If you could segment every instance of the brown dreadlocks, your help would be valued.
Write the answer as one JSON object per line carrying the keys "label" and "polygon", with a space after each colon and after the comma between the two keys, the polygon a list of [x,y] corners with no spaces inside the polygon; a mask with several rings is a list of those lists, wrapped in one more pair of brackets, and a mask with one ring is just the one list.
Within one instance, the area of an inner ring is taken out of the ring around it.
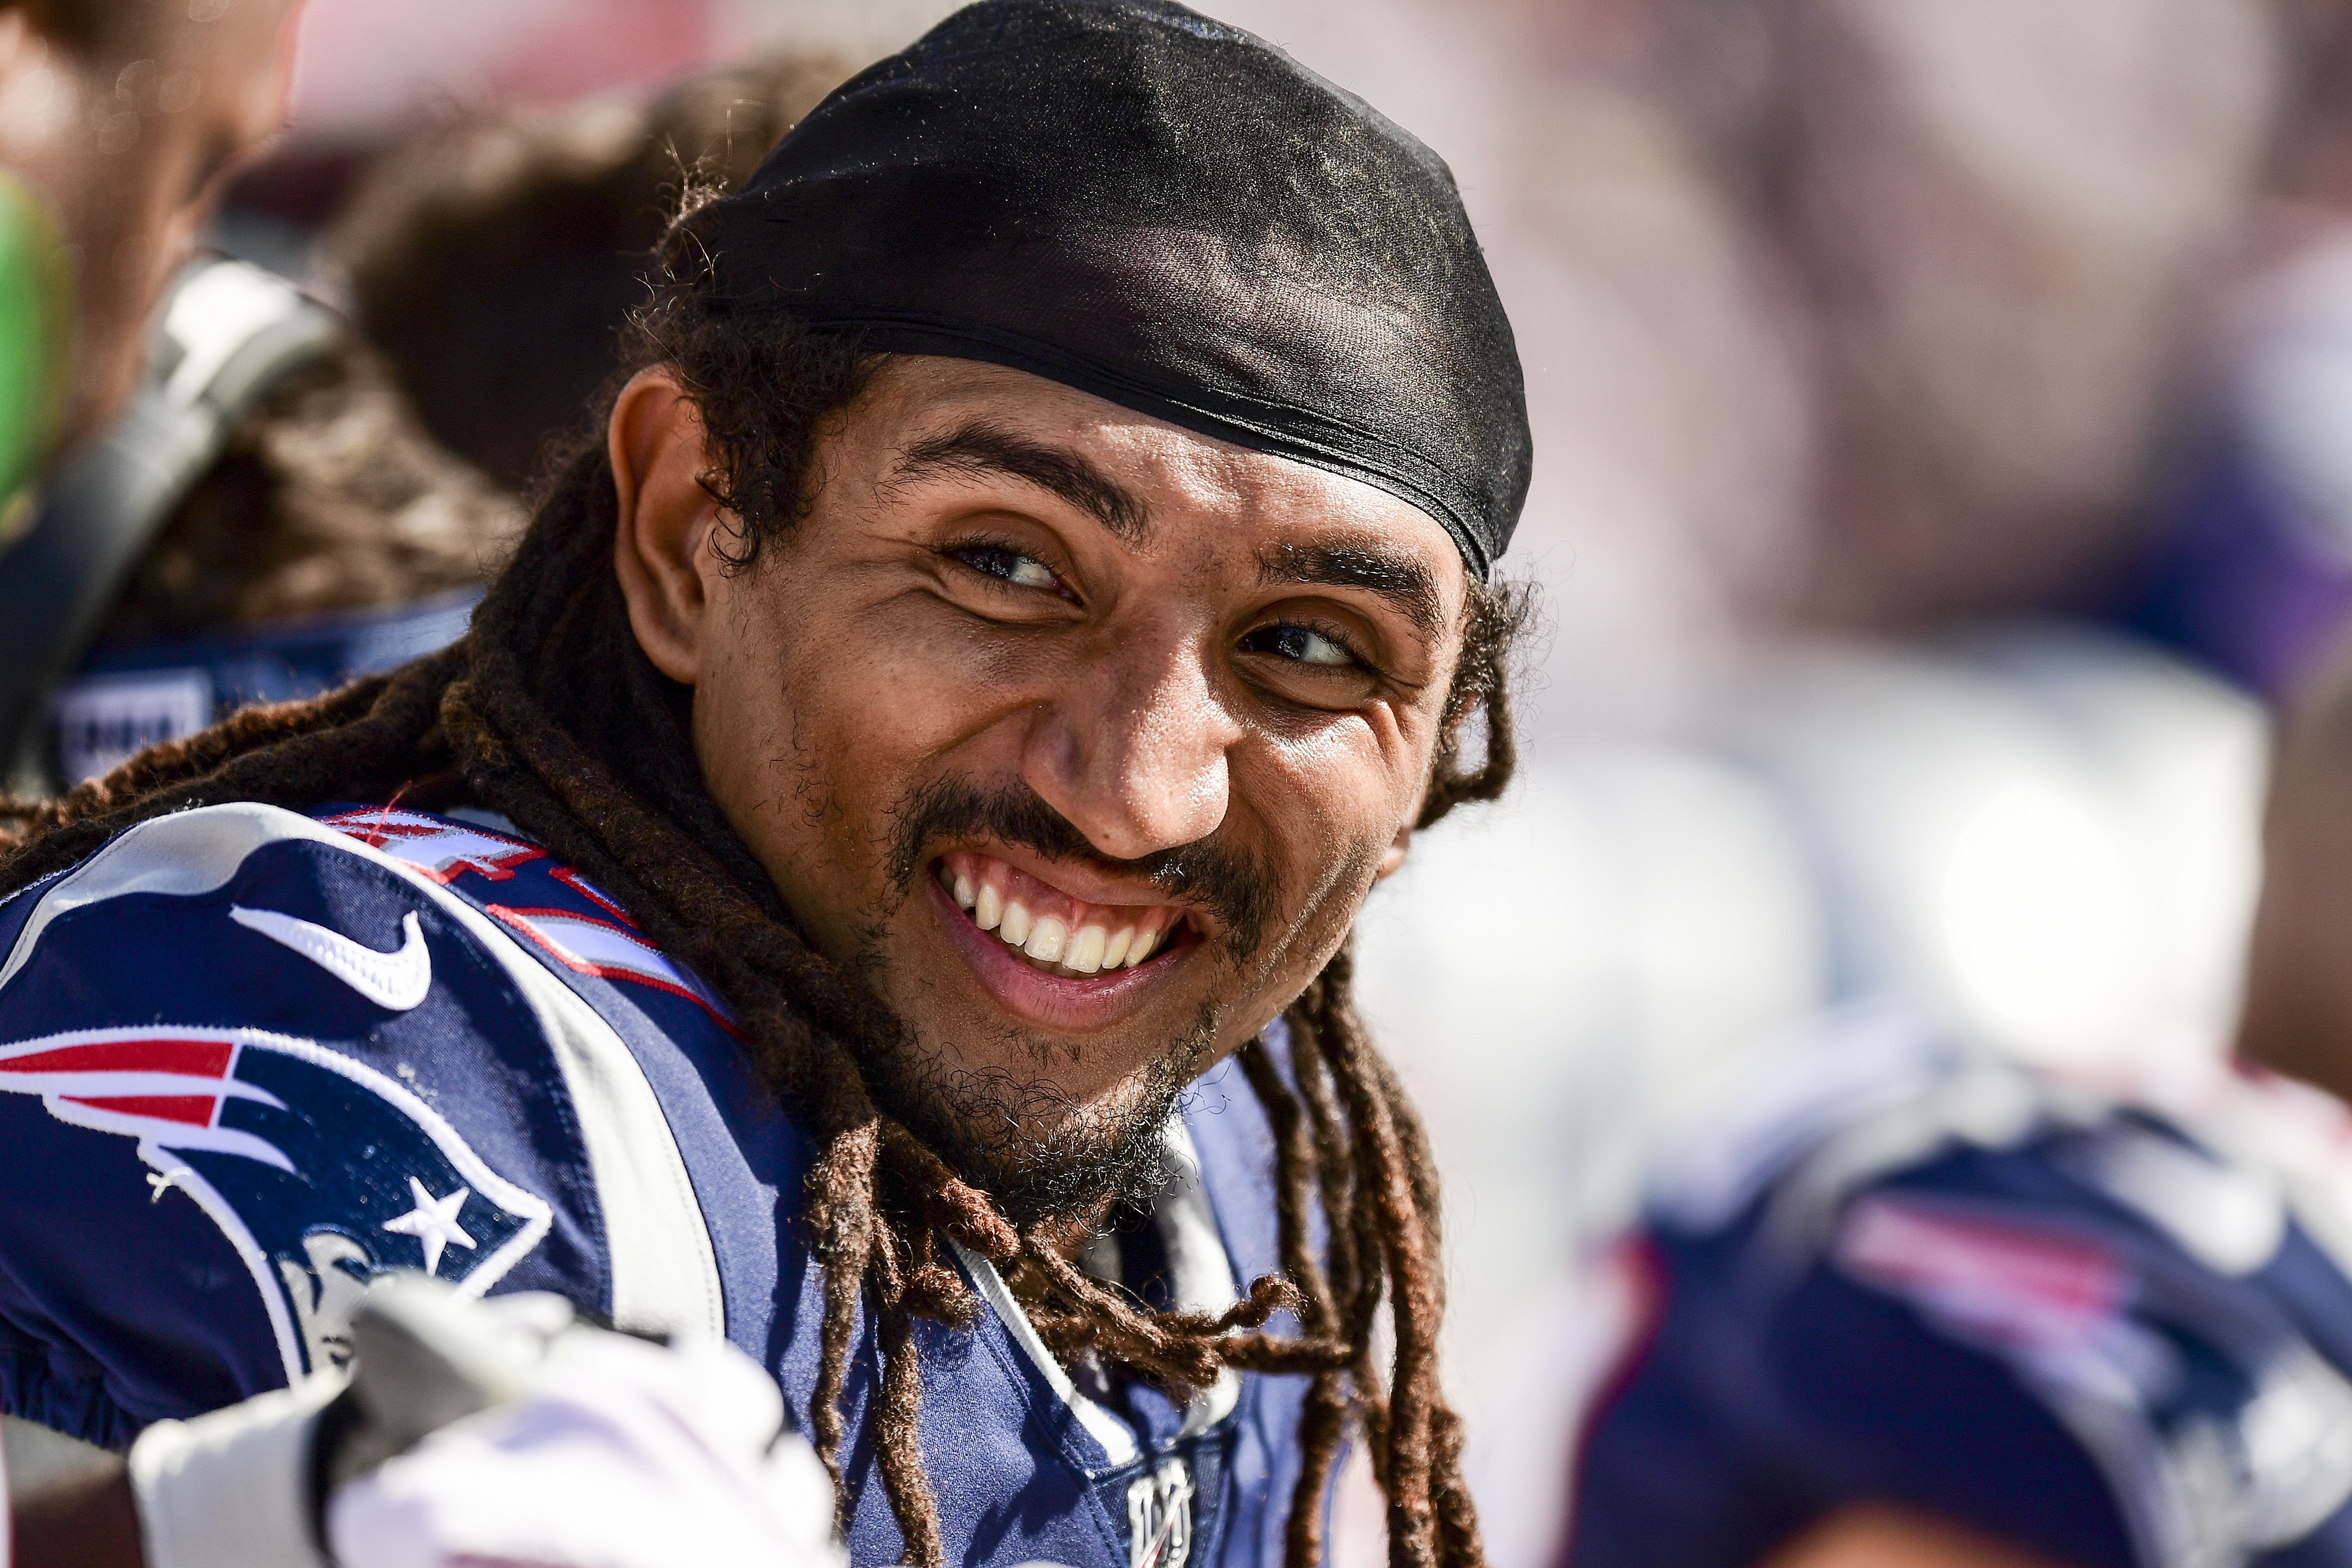
{"label": "brown dreadlocks", "polygon": [[[248,710],[188,740],[152,750],[56,803],[0,806],[0,828],[23,839],[0,863],[0,893],[75,864],[133,823],[205,803],[256,800],[302,810],[330,798],[486,805],[616,895],[656,941],[724,994],[765,1078],[818,1147],[808,1219],[824,1274],[823,1356],[808,1418],[816,1447],[840,1483],[844,1389],[863,1313],[872,1313],[882,1363],[871,1428],[883,1481],[911,1564],[942,1568],[940,1522],[916,1443],[920,1367],[911,1336],[918,1317],[969,1327],[980,1309],[940,1244],[947,1237],[993,1263],[1021,1293],[1036,1328],[1059,1356],[1099,1355],[1180,1394],[1207,1386],[1223,1367],[1310,1376],[1300,1436],[1304,1461],[1286,1528],[1287,1568],[1315,1568],[1323,1556],[1323,1500],[1346,1433],[1360,1428],[1387,1500],[1392,1568],[1478,1568],[1484,1557],[1460,1468],[1461,1424],[1440,1393],[1435,1362],[1443,1299],[1433,1167],[1417,1117],[1357,1017],[1344,948],[1288,1010],[1288,1070],[1261,1039],[1239,1057],[1274,1131],[1282,1277],[1262,1279],[1224,1314],[1154,1310],[1074,1268],[1039,1224],[1017,1225],[876,1100],[866,1068],[897,1026],[872,992],[810,949],[773,886],[703,787],[687,723],[688,691],[658,674],[635,645],[611,561],[617,502],[603,441],[592,440],[557,472],[513,563],[490,590],[466,640],[441,653],[310,701]],[[735,519],[738,570],[802,517],[823,476],[809,460],[820,420],[855,398],[873,363],[848,343],[726,319],[688,282],[669,281],[635,320],[630,363],[669,364],[700,407],[715,466],[704,483]],[[1503,664],[1525,604],[1513,591],[1476,590],[1421,823],[1501,792],[1514,766]],[[1470,763],[1464,732],[1474,712],[1485,713],[1483,754]],[[1385,1375],[1374,1329],[1385,1302],[1394,1331]]]}

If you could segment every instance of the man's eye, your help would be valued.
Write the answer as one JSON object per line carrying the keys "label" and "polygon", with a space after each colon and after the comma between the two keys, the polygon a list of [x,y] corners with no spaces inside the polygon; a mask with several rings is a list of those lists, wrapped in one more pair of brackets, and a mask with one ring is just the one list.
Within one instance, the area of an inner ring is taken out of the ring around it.
{"label": "man's eye", "polygon": [[1243,640],[1247,649],[1308,665],[1326,667],[1351,667],[1360,663],[1349,649],[1334,638],[1306,626],[1282,625],[1256,630]]}
{"label": "man's eye", "polygon": [[978,545],[954,551],[956,558],[977,571],[1015,585],[1050,590],[1057,589],[1060,583],[1051,569],[1034,557],[1003,546]]}

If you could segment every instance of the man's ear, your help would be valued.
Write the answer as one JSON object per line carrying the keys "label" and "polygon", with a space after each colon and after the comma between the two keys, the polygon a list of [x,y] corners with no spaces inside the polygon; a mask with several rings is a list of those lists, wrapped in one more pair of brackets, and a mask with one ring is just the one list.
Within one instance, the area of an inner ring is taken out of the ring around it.
{"label": "man's ear", "polygon": [[1400,828],[1391,843],[1383,852],[1375,874],[1376,881],[1384,879],[1392,875],[1403,866],[1413,829],[1410,824]]}
{"label": "man's ear", "polygon": [[1384,850],[1375,872],[1375,881],[1384,880],[1402,868],[1412,836],[1427,802],[1430,780],[1425,777],[1416,791],[1409,809],[1391,843]]}
{"label": "man's ear", "polygon": [[666,366],[642,370],[623,388],[608,424],[608,455],[618,498],[614,563],[635,635],[650,661],[668,678],[690,686],[699,679],[708,648],[711,595],[721,563],[711,542],[722,522],[717,504],[698,481],[708,466],[699,411]]}

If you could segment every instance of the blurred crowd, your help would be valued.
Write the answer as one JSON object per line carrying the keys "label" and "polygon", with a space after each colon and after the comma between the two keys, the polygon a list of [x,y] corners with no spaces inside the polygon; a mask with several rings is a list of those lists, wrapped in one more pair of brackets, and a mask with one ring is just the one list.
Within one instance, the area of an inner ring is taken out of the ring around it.
{"label": "blurred crowd", "polygon": [[[2330,975],[2352,975],[2342,684],[2330,664],[2352,608],[2352,15],[2326,0],[1235,0],[1215,8],[1383,107],[1454,165],[1520,340],[1538,457],[1516,572],[1543,590],[1520,783],[1497,812],[1443,827],[1365,917],[1365,1003],[1425,1112],[1447,1184],[1454,1367],[1497,1568],[1554,1563],[1566,1535],[1579,1422],[1660,1319],[1619,1237],[1730,1224],[1740,1151],[1908,1100],[1894,1085],[2011,1071],[2210,1114],[2230,1108],[2235,1047],[2326,1087],[2352,1087]],[[10,226],[59,224],[81,258],[79,292],[9,277],[0,335],[54,340],[74,317],[81,348],[1,398],[39,409],[0,475],[0,753],[18,791],[64,789],[248,703],[315,692],[451,639],[597,394],[647,250],[678,204],[739,179],[831,85],[949,9],[935,0],[310,0],[290,36],[291,80],[240,81],[142,47],[102,84],[25,67],[24,8],[0,12],[0,153],[49,200],[42,213],[0,179]],[[113,215],[77,210],[71,158],[133,160],[155,188]],[[1378,1562],[1379,1520],[1360,1486],[1341,1499],[1341,1557]],[[2304,772],[2280,780],[2264,895],[2263,816],[2280,732],[2302,737]],[[0,233],[0,272],[39,268],[37,244]],[[1692,1478],[1738,1460],[1675,1451],[1651,1461]]]}

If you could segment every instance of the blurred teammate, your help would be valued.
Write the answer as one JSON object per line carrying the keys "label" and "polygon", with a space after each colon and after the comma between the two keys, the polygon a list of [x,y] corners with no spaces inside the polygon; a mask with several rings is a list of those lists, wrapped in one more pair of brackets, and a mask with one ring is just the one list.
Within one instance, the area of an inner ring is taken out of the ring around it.
{"label": "blurred teammate", "polygon": [[403,146],[368,176],[325,246],[349,275],[352,314],[436,440],[520,494],[539,481],[549,445],[574,432],[611,373],[614,344],[630,311],[646,299],[645,264],[688,191],[729,191],[748,176],[783,133],[852,71],[838,58],[790,53],[698,76],[643,103],[602,100],[424,136]]}
{"label": "blurred teammate", "polygon": [[30,520],[29,490],[55,452],[77,447],[101,428],[128,392],[137,370],[149,309],[184,255],[204,208],[228,166],[278,128],[283,110],[288,36],[298,0],[23,0],[0,5],[0,546],[10,542]]}
{"label": "blurred teammate", "polygon": [[[96,661],[109,668],[179,640],[253,635],[256,627],[440,598],[486,581],[523,520],[520,506],[430,443],[372,354],[345,335],[327,343],[258,399],[163,525],[100,627]],[[310,690],[254,690],[247,700],[278,700]]]}
{"label": "blurred teammate", "polygon": [[0,789],[37,788],[45,781],[31,750],[44,706],[136,544],[103,523],[134,514],[114,506],[70,516],[52,509],[43,528],[37,499],[59,458],[84,447],[119,414],[139,372],[152,306],[177,268],[224,172],[279,124],[294,5],[288,0],[42,0],[0,7]]}
{"label": "blurred teammate", "polygon": [[[1517,352],[1449,174],[1418,142],[1259,41],[1167,4],[1000,0],[965,11],[827,100],[738,192],[684,218],[599,438],[568,462],[460,645],[312,702],[258,711],[143,757],[56,811],[6,866],[0,1029],[0,1316],[10,1409],[129,1450],[150,1549],[186,1528],[235,1556],[238,1523],[200,1505],[304,1454],[345,1452],[314,1378],[364,1347],[368,1281],[419,1269],[467,1294],[545,1288],[624,1326],[728,1340],[763,1363],[829,1466],[848,1551],[864,1564],[1317,1563],[1324,1484],[1358,1415],[1391,1492],[1393,1561],[1469,1568],[1482,1558],[1433,1356],[1442,1306],[1433,1180],[1414,1116],[1354,1017],[1345,943],[1361,899],[1421,824],[1501,788],[1512,758],[1500,678],[1512,601],[1486,580],[1517,521],[1530,461]],[[598,1491],[549,1456],[541,1485],[419,1508],[444,1524],[551,1520]],[[339,1492],[325,1522],[339,1559],[364,1553],[367,1518]],[[572,1561],[472,1531],[470,1560]],[[1460,742],[1481,710],[1490,733],[1475,766]],[[1374,1354],[1385,1300],[1394,1370]],[[285,1540],[283,1509],[246,1516]]]}
{"label": "blurred teammate", "polygon": [[25,789],[46,794],[99,775],[144,746],[184,737],[245,705],[308,697],[445,645],[459,635],[480,585],[522,524],[522,507],[428,441],[377,361],[331,313],[247,264],[215,259],[192,266],[165,303],[155,345],[156,366],[122,418],[50,491],[43,528],[109,548],[81,555],[82,573],[26,590],[9,643],[20,661],[4,684],[21,694],[16,732],[0,737]]}
{"label": "blurred teammate", "polygon": [[[156,405],[117,434],[114,468],[137,477],[100,476],[91,507],[155,510],[131,525],[141,554],[80,633],[58,633],[78,670],[31,714],[43,782],[69,784],[98,774],[145,745],[178,738],[245,704],[308,696],[454,640],[499,549],[520,531],[518,509],[428,440],[419,423],[518,495],[535,484],[545,447],[572,431],[610,373],[614,340],[645,291],[646,262],[686,189],[730,189],[849,68],[833,57],[787,56],[699,76],[642,104],[604,100],[418,137],[368,178],[331,245],[350,271],[357,334],[249,267],[216,261],[185,278],[163,318],[162,360],[219,366],[206,386],[165,373],[142,395]],[[176,498],[198,467],[206,474],[184,501]],[[219,426],[183,436],[178,424]]]}
{"label": "blurred teammate", "polygon": [[[2107,1094],[1947,1047],[1902,1020],[1874,1017],[1772,1064],[1777,1087],[1675,1162],[1618,1265],[1639,1303],[1628,1353],[1590,1417],[1578,1464],[1567,1562],[1575,1568],[1640,1564],[2329,1564],[2352,1562],[2352,1122],[2337,1101],[2256,1072],[2186,1068]],[[2250,972],[2242,1046],[2255,1059],[2343,1090],[2347,989],[2343,794],[2352,777],[2352,666],[2344,666],[2289,735],[2273,795],[2265,884]]]}

